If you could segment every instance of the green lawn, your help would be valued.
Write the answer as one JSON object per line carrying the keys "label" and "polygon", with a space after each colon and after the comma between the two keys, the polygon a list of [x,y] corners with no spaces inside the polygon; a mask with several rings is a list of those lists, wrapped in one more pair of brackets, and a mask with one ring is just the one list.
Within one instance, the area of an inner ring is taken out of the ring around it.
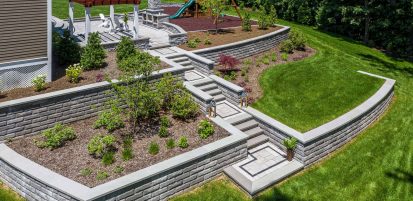
{"label": "green lawn", "polygon": [[14,192],[8,188],[6,187],[0,182],[0,200],[3,201],[21,201],[25,200],[23,199],[18,195]]}
{"label": "green lawn", "polygon": [[[413,77],[406,69],[413,69],[413,63],[393,59],[380,52],[348,39],[318,31],[312,28],[281,21],[280,23],[287,25],[304,32],[308,39],[310,45],[318,50],[319,54],[313,58],[277,67],[267,72],[262,79],[264,83],[272,74],[280,76],[276,79],[285,79],[273,71],[286,68],[302,73],[300,68],[306,68],[308,77],[314,76],[321,76],[319,69],[323,69],[329,74],[347,72],[351,73],[356,70],[362,70],[392,78],[397,81],[395,89],[396,95],[390,109],[381,120],[357,137],[354,142],[346,146],[330,158],[302,173],[289,179],[281,184],[270,188],[258,196],[256,200],[268,201],[279,200],[344,200],[370,200],[374,201],[381,200],[412,200],[413,196]],[[221,179],[206,185],[194,192],[177,197],[174,201],[197,200],[222,200],[237,199],[245,194],[241,191],[235,194],[231,185]],[[360,84],[360,80],[353,80],[353,74],[347,82]],[[216,185],[220,185],[220,189],[211,189]],[[216,196],[212,198],[207,196],[211,193]],[[316,77],[312,79],[325,79],[320,77]],[[303,99],[305,104],[308,100]],[[292,76],[288,74],[284,76]]]}
{"label": "green lawn", "polygon": [[[62,19],[67,19],[68,17],[68,4],[69,6],[68,0],[52,0],[52,10],[53,16],[55,16]],[[97,6],[91,8],[91,12],[92,16],[98,16],[100,12],[106,15],[109,15],[109,6]],[[133,5],[115,5],[115,13],[133,12]],[[75,8],[74,12],[75,18],[82,18],[85,16],[84,12],[84,8],[82,5],[75,3]],[[147,0],[143,0],[140,5],[140,9],[146,8],[147,6]],[[181,3],[185,1],[181,0],[162,0],[162,2],[176,2]]]}

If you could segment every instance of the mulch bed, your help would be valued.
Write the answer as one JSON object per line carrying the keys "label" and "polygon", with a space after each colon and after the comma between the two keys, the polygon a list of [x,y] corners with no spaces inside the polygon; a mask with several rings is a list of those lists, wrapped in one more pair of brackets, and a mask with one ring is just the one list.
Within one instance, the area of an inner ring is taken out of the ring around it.
{"label": "mulch bed", "polygon": [[[116,62],[116,52],[107,52],[107,56],[103,67],[99,69],[87,71],[84,71],[81,76],[81,81],[78,83],[70,83],[65,76],[65,69],[69,66],[65,65],[60,65],[55,62],[53,64],[53,81],[46,85],[46,89],[40,92],[35,92],[33,88],[34,87],[18,88],[0,93],[0,102],[3,102],[15,99],[27,97],[51,92],[70,88],[77,87],[94,83],[98,82],[97,77],[99,75],[107,75],[109,78],[114,79],[118,78],[122,73],[118,68]],[[170,66],[162,62],[160,67],[163,69]],[[57,59],[53,59],[54,61]]]}
{"label": "mulch bed", "polygon": [[[263,93],[259,83],[259,79],[262,73],[267,69],[273,67],[277,68],[277,65],[283,64],[304,59],[313,56],[316,52],[315,50],[307,46],[304,51],[299,51],[295,50],[293,54],[288,54],[288,59],[285,61],[281,59],[281,52],[279,47],[274,48],[270,50],[250,57],[245,58],[241,60],[239,65],[240,69],[244,66],[244,61],[249,60],[253,63],[249,66],[249,70],[247,74],[248,79],[246,80],[244,76],[242,76],[240,71],[237,72],[237,76],[235,80],[229,80],[236,84],[245,88],[248,93],[248,99],[249,104],[250,104],[262,97]],[[277,60],[274,62],[270,60],[270,63],[267,65],[261,62],[260,60],[263,56],[273,52],[277,53]]]}
{"label": "mulch bed", "polygon": [[[41,149],[35,146],[34,140],[39,138],[39,135],[17,139],[7,143],[8,146],[20,154],[49,169],[89,187],[93,187],[136,171],[165,160],[172,157],[221,139],[230,135],[227,131],[220,127],[214,124],[215,130],[215,134],[202,141],[197,132],[199,122],[206,118],[201,114],[197,117],[188,121],[183,121],[174,119],[169,115],[172,124],[169,130],[170,136],[167,138],[161,138],[158,136],[159,124],[157,121],[150,121],[141,126],[140,134],[146,137],[135,137],[133,141],[133,150],[134,158],[128,161],[123,161],[121,157],[122,144],[121,141],[121,136],[126,133],[126,128],[113,132],[119,141],[116,146],[118,150],[115,156],[115,163],[108,166],[104,166],[100,159],[95,159],[88,153],[87,146],[90,139],[95,135],[100,133],[103,134],[108,133],[103,129],[94,129],[93,125],[97,118],[93,118],[69,124],[76,131],[77,137],[75,140],[68,142],[62,147],[52,151],[48,149]],[[188,139],[189,147],[185,149],[177,147],[170,149],[166,149],[166,140],[172,138],[177,142],[180,136],[186,136]],[[158,154],[153,156],[148,153],[148,147],[151,141],[158,142],[160,149]],[[103,180],[97,180],[96,175],[98,171],[106,171],[110,176]],[[80,173],[83,168],[89,168],[93,170],[93,174],[83,177]],[[114,173],[116,166],[124,167],[123,173]]]}
{"label": "mulch bed", "polygon": [[[248,32],[242,31],[241,27],[230,28],[226,29],[220,29],[217,35],[214,30],[207,31],[189,32],[188,35],[188,40],[192,40],[197,38],[201,40],[201,41],[196,48],[191,48],[186,45],[188,44],[183,44],[178,47],[189,51],[217,46],[232,43],[237,42],[267,34],[275,31],[281,29],[281,27],[270,27],[265,30],[258,29],[258,26],[252,26],[252,31]],[[212,44],[208,45],[205,45],[205,40],[208,38]]]}
{"label": "mulch bed", "polygon": [[[187,17],[182,17],[175,19],[170,19],[170,22],[179,26],[183,28],[187,32],[191,31],[208,30],[215,29],[214,19],[213,19],[209,16],[200,16],[197,18],[189,16]],[[236,27],[241,26],[241,19],[237,17],[228,16],[224,16],[222,22],[219,23],[219,28],[223,28]],[[169,15],[172,15],[176,13],[179,8],[180,7],[163,7],[165,13]],[[253,25],[258,24],[254,21],[251,21]]]}

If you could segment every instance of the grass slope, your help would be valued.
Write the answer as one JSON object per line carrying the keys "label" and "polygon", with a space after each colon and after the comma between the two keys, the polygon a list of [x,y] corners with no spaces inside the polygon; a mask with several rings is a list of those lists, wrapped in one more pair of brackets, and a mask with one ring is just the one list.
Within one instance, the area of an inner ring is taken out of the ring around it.
{"label": "grass slope", "polygon": [[[391,107],[383,118],[330,158],[302,173],[289,179],[281,184],[270,188],[258,196],[256,200],[264,201],[283,200],[368,200],[392,200],[412,201],[413,195],[413,77],[406,69],[413,69],[413,63],[393,59],[380,52],[348,39],[318,31],[312,28],[282,21],[279,23],[287,25],[304,32],[311,45],[317,43],[316,49],[323,55],[300,62],[289,64],[290,68],[303,65],[308,62],[308,71],[315,71],[323,65],[335,63],[337,59],[346,59],[347,63],[342,61],[340,66],[335,66],[336,70],[358,69],[392,78],[397,81],[395,89],[396,95]],[[223,193],[227,191],[234,191],[224,181],[213,181],[213,185],[222,185],[218,190],[211,191],[211,185],[206,185],[196,191],[173,199],[181,201],[188,200],[208,200],[202,198],[211,193],[216,195],[215,200],[219,201],[239,197],[244,193],[240,191],[234,195]],[[320,66],[309,64],[317,60]],[[329,53],[334,50],[334,54]]]}
{"label": "grass slope", "polygon": [[5,186],[0,181],[0,200],[3,201],[23,201],[23,199],[18,195],[14,192]]}
{"label": "grass slope", "polygon": [[[55,16],[61,19],[67,19],[68,17],[68,4],[69,6],[68,0],[52,0],[52,10],[53,16]],[[96,6],[91,8],[91,12],[92,16],[98,16],[100,12],[106,15],[109,15],[109,6]],[[115,5],[115,13],[133,12],[133,5]],[[84,8],[82,5],[75,3],[74,6],[75,4],[74,14],[75,18],[83,18],[85,17]],[[182,0],[162,0],[163,3],[181,3],[184,1]],[[139,6],[141,10],[147,7],[148,0],[143,0]]]}

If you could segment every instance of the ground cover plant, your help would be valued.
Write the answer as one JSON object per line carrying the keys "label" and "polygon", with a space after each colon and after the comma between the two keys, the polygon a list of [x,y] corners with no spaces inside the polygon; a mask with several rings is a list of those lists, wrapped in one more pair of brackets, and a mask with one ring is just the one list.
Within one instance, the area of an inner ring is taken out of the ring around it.
{"label": "ground cover plant", "polygon": [[[411,163],[411,155],[413,151],[411,133],[413,126],[413,120],[411,115],[413,111],[412,100],[413,75],[404,69],[413,69],[413,63],[394,59],[376,50],[372,49],[352,40],[332,34],[320,32],[310,27],[295,24],[284,21],[279,22],[299,30],[307,37],[309,45],[317,50],[317,55],[311,58],[285,65],[290,69],[306,66],[309,73],[325,65],[334,65],[335,71],[362,70],[396,79],[397,83],[395,89],[396,96],[388,112],[379,121],[334,155],[312,168],[298,175],[291,178],[279,185],[270,188],[258,196],[255,200],[400,200],[410,200],[413,195]],[[216,180],[194,191],[171,200],[249,200],[242,191],[233,188],[233,184],[227,180]]]}
{"label": "ground cover plant", "polygon": [[16,193],[4,184],[1,181],[0,184],[0,200],[9,201],[23,201],[26,200],[22,198]]}

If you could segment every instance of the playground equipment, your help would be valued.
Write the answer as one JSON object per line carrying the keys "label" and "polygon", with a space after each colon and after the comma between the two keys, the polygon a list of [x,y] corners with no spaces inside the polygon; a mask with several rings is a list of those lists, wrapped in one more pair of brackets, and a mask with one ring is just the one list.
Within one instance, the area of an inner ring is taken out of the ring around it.
{"label": "playground equipment", "polygon": [[[196,0],[188,0],[175,14],[170,16],[169,18],[171,19],[175,19],[186,13],[188,13],[197,18],[198,18],[199,14],[203,13],[203,12],[200,8],[199,2],[198,4]],[[237,4],[236,4],[235,0],[231,0],[233,6],[241,20],[242,20],[242,17],[239,11]]]}

